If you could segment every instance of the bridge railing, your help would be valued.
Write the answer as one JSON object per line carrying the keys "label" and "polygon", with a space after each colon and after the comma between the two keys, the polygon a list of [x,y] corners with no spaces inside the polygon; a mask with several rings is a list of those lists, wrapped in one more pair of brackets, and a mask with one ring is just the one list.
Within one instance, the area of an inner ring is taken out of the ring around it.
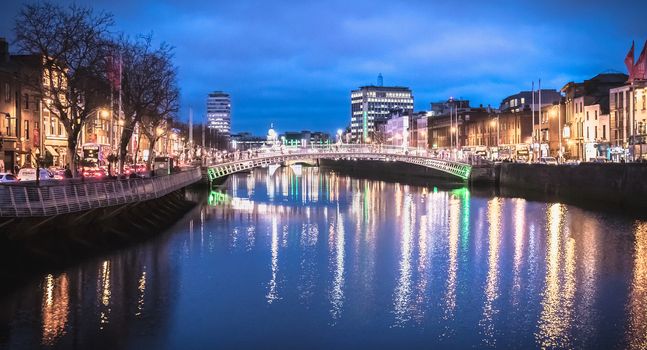
{"label": "bridge railing", "polygon": [[196,182],[201,179],[201,173],[199,167],[174,174],[150,178],[142,178],[73,183],[50,183],[38,186],[30,184],[12,184],[0,185],[0,217],[38,217],[64,214],[158,198]]}
{"label": "bridge railing", "polygon": [[305,147],[284,146],[269,148],[263,148],[235,153],[230,153],[224,156],[214,158],[206,165],[215,165],[250,159],[268,158],[273,157],[294,154],[323,153],[336,153],[345,154],[349,153],[368,154],[384,154],[405,155],[447,160],[462,163],[472,163],[470,159],[455,159],[453,155],[443,152],[439,153],[425,149],[419,148],[388,145],[350,144],[329,144],[327,145],[313,145]]}

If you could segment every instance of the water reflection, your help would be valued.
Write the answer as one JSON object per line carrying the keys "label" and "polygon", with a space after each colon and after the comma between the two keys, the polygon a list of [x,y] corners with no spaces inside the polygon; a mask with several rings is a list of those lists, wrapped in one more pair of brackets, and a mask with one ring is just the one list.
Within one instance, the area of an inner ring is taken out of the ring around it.
{"label": "water reflection", "polygon": [[277,290],[277,284],[278,262],[279,239],[278,234],[278,225],[276,216],[272,216],[271,251],[271,279],[268,285],[269,290],[267,296],[266,295],[267,301],[270,304],[279,298]]}
{"label": "water reflection", "polygon": [[485,290],[485,303],[483,307],[483,313],[480,323],[483,328],[484,339],[483,340],[485,344],[492,346],[496,344],[495,329],[495,322],[494,318],[498,311],[495,301],[499,296],[499,268],[498,264],[499,260],[499,252],[501,229],[501,218],[502,212],[501,199],[495,198],[488,201],[487,208],[487,214],[489,227],[488,234],[488,269]]}
{"label": "water reflection", "polygon": [[547,204],[519,199],[480,197],[465,188],[450,190],[352,178],[305,166],[299,176],[288,168],[279,168],[272,176],[264,169],[232,176],[223,189],[209,192],[204,206],[197,207],[166,234],[153,241],[55,274],[48,274],[24,292],[2,300],[0,315],[7,325],[0,329],[0,346],[31,348],[38,346],[136,348],[255,347],[254,338],[285,348],[439,347],[444,348],[645,348],[647,344],[647,223],[607,217],[558,203]]}
{"label": "water reflection", "polygon": [[47,345],[54,345],[57,339],[65,334],[65,327],[68,321],[69,305],[69,288],[67,275],[64,273],[57,277],[53,277],[50,273],[45,278],[45,290],[43,295],[42,308],[42,344]]}
{"label": "water reflection", "polygon": [[341,315],[344,299],[344,276],[345,246],[345,231],[343,218],[338,209],[336,217],[336,226],[331,226],[330,235],[334,237],[334,254],[331,254],[331,261],[330,265],[334,268],[334,274],[332,286],[330,293],[331,308],[330,313],[333,322],[341,317]]}
{"label": "water reflection", "polygon": [[415,212],[412,208],[412,200],[410,195],[406,195],[404,199],[401,238],[401,256],[399,270],[399,276],[394,297],[395,326],[404,326],[411,317],[411,292],[411,280],[412,268],[411,264],[412,252],[413,228],[415,225]]}
{"label": "water reflection", "polygon": [[573,339],[570,331],[573,321],[573,306],[575,290],[574,275],[575,271],[574,256],[575,243],[564,224],[566,210],[564,205],[555,203],[549,206],[547,220],[549,240],[548,244],[545,286],[543,294],[542,307],[539,323],[539,330],[535,337],[542,348],[571,348]]}
{"label": "water reflection", "polygon": [[448,250],[449,254],[447,284],[445,298],[445,319],[453,319],[456,306],[456,299],[457,277],[458,264],[457,260],[458,252],[458,241],[460,216],[460,204],[457,199],[452,197],[448,204],[449,208],[449,243]]}
{"label": "water reflection", "polygon": [[631,288],[629,296],[628,310],[629,316],[628,329],[627,334],[629,347],[632,349],[643,349],[647,348],[647,222],[637,222],[635,225],[635,239],[633,257],[634,261],[633,268],[633,275],[631,283]]}

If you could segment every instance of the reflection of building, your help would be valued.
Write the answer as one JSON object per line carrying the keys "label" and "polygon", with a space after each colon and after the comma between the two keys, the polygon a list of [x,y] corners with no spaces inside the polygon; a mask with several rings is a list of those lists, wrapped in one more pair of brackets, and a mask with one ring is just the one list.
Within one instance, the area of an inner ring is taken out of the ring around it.
{"label": "reflection of building", "polygon": [[217,130],[220,134],[226,135],[228,138],[231,127],[231,99],[229,94],[221,91],[214,91],[216,92],[209,93],[207,99],[207,116],[208,122],[207,126],[208,128]]}
{"label": "reflection of building", "polygon": [[376,129],[374,125],[386,121],[392,110],[401,110],[405,113],[412,113],[414,100],[411,90],[406,87],[390,87],[370,85],[361,87],[359,89],[351,91],[351,137],[353,142],[363,142],[370,141]]}

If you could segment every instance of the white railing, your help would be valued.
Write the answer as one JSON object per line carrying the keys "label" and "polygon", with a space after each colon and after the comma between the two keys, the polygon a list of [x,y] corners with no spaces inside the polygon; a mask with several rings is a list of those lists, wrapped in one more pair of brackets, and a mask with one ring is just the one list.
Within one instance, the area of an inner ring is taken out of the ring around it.
{"label": "white railing", "polygon": [[150,178],[142,178],[115,180],[75,182],[65,182],[57,183],[53,182],[43,183],[39,186],[32,184],[0,184],[0,217],[37,217],[50,216],[142,201],[158,198],[201,180],[201,173],[199,167],[174,174]]}
{"label": "white railing", "polygon": [[213,163],[209,167],[208,176],[210,181],[240,171],[271,164],[281,163],[285,161],[311,159],[372,159],[388,161],[401,161],[435,169],[458,177],[464,180],[468,180],[472,166],[466,163],[453,161],[436,157],[425,150],[411,149],[403,149],[402,147],[390,146],[355,145],[331,145],[326,147],[282,149],[278,152],[274,151],[255,153],[249,153],[245,156],[241,156],[234,160],[229,159],[219,162]]}
{"label": "white railing", "polygon": [[212,157],[207,161],[206,165],[208,166],[234,162],[249,159],[254,159],[281,156],[293,154],[323,153],[356,154],[388,154],[408,156],[414,156],[433,159],[439,159],[453,162],[473,165],[484,163],[480,157],[467,157],[469,156],[458,157],[457,154],[445,151],[436,151],[423,148],[407,147],[388,145],[362,144],[336,144],[316,145],[310,145],[306,147],[294,146],[278,146],[261,148],[237,152],[231,152]]}

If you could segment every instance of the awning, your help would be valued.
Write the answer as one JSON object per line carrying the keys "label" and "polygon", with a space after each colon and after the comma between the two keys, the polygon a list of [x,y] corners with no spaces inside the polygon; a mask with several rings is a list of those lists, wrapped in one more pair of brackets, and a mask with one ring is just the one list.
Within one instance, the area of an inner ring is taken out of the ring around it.
{"label": "awning", "polygon": [[51,155],[52,153],[52,156],[58,157],[59,155],[57,151],[56,153],[56,150],[51,146],[47,145],[45,146],[47,150]]}

